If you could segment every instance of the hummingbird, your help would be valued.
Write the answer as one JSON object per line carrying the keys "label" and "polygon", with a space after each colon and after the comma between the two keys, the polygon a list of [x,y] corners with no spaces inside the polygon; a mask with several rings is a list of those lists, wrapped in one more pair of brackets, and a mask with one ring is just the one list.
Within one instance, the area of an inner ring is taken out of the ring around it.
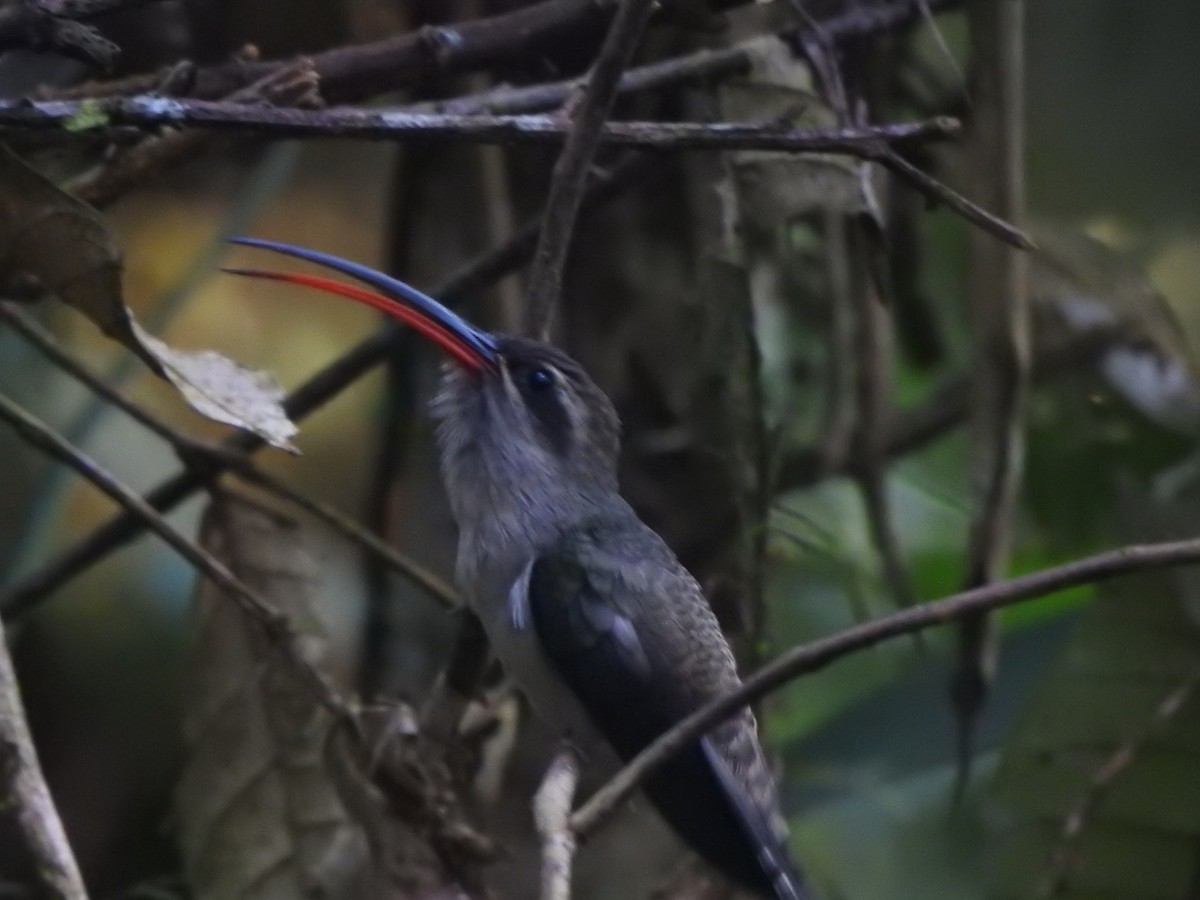
{"label": "hummingbird", "polygon": [[[496,656],[538,715],[570,745],[586,754],[605,744],[627,762],[680,719],[740,684],[733,654],[700,587],[658,534],[642,522],[618,490],[619,420],[613,403],[573,358],[548,342],[482,331],[419,290],[369,267],[305,248],[254,238],[233,238],[235,242],[318,264],[360,281],[374,290],[323,276],[255,269],[228,269],[231,273],[307,286],[371,306],[414,328],[449,357],[433,403],[443,482],[459,533],[455,576],[458,589],[482,624]],[[752,712],[745,708],[684,749],[645,780],[643,790],[668,824],[690,848],[731,880],[760,895],[785,900],[812,898],[787,848],[787,832]]]}

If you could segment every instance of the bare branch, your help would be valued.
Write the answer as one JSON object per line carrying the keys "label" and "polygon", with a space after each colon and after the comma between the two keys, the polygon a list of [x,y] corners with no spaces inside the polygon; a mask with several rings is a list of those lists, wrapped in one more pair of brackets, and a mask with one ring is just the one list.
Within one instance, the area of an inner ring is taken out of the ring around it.
{"label": "bare branch", "polygon": [[740,688],[707,704],[672,727],[640,753],[572,815],[572,827],[581,839],[592,833],[645,778],[676,753],[741,708],[755,702],[796,678],[820,669],[845,656],[894,637],[1034,599],[1072,587],[1098,582],[1133,572],[1200,562],[1200,539],[1178,541],[1126,546],[1006,581],[997,581],[932,602],[891,613],[789,650],[747,678]]}
{"label": "bare branch", "polygon": [[389,568],[411,580],[446,609],[458,609],[461,605],[460,599],[452,586],[417,561],[395,549],[364,527],[327,504],[310,497],[255,466],[244,456],[234,453],[230,459],[223,454],[222,459],[236,477],[270,492],[307,512],[368,551]]}
{"label": "bare branch", "polygon": [[579,776],[579,759],[572,749],[565,746],[553,760],[534,798],[533,805],[535,823],[542,842],[541,900],[570,900],[571,892],[573,859],[576,847],[576,835],[571,826],[571,810]]}
{"label": "bare branch", "polygon": [[[145,95],[87,101],[0,100],[0,133],[58,130],[65,135],[85,134],[94,126],[80,127],[81,121],[98,123],[93,127],[134,127],[151,131],[167,127],[193,127],[275,138],[308,137],[406,141],[436,139],[449,139],[488,143],[560,143],[569,136],[572,124],[554,116],[463,116],[345,107],[321,110],[303,110]],[[841,153],[867,159],[880,158],[888,144],[952,138],[960,132],[959,122],[951,117],[939,117],[923,121],[839,129],[798,129],[758,123],[639,122],[625,121],[602,124],[600,142],[658,150],[720,150],[757,149],[799,153]]]}
{"label": "bare branch", "polygon": [[[66,136],[87,136],[91,128],[78,129],[79,121],[101,122],[97,127],[132,127],[153,130],[166,126],[200,128],[271,137],[344,138],[399,141],[451,139],[490,143],[558,143],[568,136],[571,124],[550,116],[464,116],[343,108],[313,111],[152,96],[76,101],[0,100],[0,133],[55,130]],[[836,129],[797,129],[761,123],[607,122],[600,131],[601,143],[661,150],[770,150],[793,153],[835,153],[880,163],[934,202],[942,204],[1006,243],[1027,250],[1035,245],[1021,230],[983,209],[899,155],[892,145],[954,137],[960,124],[947,116],[923,121]]]}
{"label": "bare branch", "polygon": [[623,0],[576,105],[569,100],[568,131],[564,146],[554,168],[546,206],[545,218],[529,276],[525,324],[527,334],[545,339],[560,295],[563,272],[589,168],[599,146],[606,120],[613,105],[622,73],[627,69],[654,7],[654,0]]}
{"label": "bare branch", "polygon": [[[452,139],[491,143],[557,143],[570,133],[570,124],[551,116],[461,116],[345,108],[313,111],[147,96],[77,101],[0,101],[0,133],[52,130],[85,137],[91,129],[75,127],[81,121],[103,122],[105,126],[157,129],[166,126],[201,128],[272,137],[312,137],[402,141],[436,139]],[[836,129],[800,129],[753,123],[637,122],[629,121],[604,123],[600,142],[658,150],[770,150],[793,153],[835,153],[880,163],[933,201],[937,201],[1008,244],[1027,249],[1035,245],[1027,235],[903,159],[892,145],[953,137],[959,131],[958,121],[944,116],[923,121]]]}
{"label": "bare branch", "polygon": [[16,822],[48,896],[65,900],[87,900],[87,893],[64,828],[43,775],[29,729],[2,623],[0,623],[0,807],[9,807],[14,811]]}
{"label": "bare branch", "polygon": [[[719,50],[705,49],[690,54],[651,63],[631,69],[622,76],[617,87],[618,96],[742,74],[749,70],[750,56],[746,46],[736,46]],[[411,112],[430,112],[455,115],[506,114],[528,114],[555,109],[586,84],[587,75],[576,78],[515,88],[504,86],[473,94],[437,101],[429,101],[404,107]]]}
{"label": "bare branch", "polygon": [[[976,231],[971,235],[970,302],[973,352],[971,484],[973,489],[973,512],[968,541],[965,587],[974,587],[1003,577],[1009,558],[1023,472],[1025,409],[1030,379],[1030,340],[1027,256]],[[986,197],[988,206],[1013,223],[1024,217],[1023,0],[972,0],[967,7],[972,40],[975,90],[969,152],[974,190]],[[998,642],[990,616],[966,618],[960,629],[957,664],[950,689],[958,721],[958,762],[955,795],[960,798],[970,778],[975,725],[990,688]]]}
{"label": "bare branch", "polygon": [[[616,9],[617,0],[542,0],[521,9],[449,25],[429,26],[369,43],[338,47],[313,55],[313,61],[327,94],[337,102],[350,102],[417,82],[430,75],[459,73],[484,68],[507,60],[539,54],[566,38],[600,34]],[[189,94],[208,99],[221,96],[268,75],[287,61],[227,63],[196,69]],[[161,75],[152,73],[107,83],[84,85],[74,90],[75,96],[107,96],[150,91]]]}
{"label": "bare branch", "polygon": [[[863,208],[854,215],[830,214],[829,252],[848,270],[830,284],[841,289],[841,293],[831,295],[834,305],[847,304],[847,310],[832,312],[835,323],[839,315],[852,318],[849,341],[850,358],[841,365],[852,367],[851,396],[853,403],[851,444],[856,480],[864,502],[871,536],[882,563],[885,582],[899,607],[913,606],[914,599],[887,492],[886,463],[883,441],[892,411],[890,399],[894,369],[890,343],[890,323],[885,301],[880,262],[884,254],[881,217],[870,167],[861,163],[856,168]],[[811,36],[802,40],[808,59],[820,76],[823,92],[841,125],[851,125],[866,122],[867,98],[847,85],[834,45],[819,23],[812,21],[802,3],[793,2],[800,15],[810,21]],[[920,648],[921,634],[913,635]],[[831,267],[836,271],[838,264],[831,259]],[[835,446],[826,441],[825,451]],[[851,58],[861,64],[860,56]]]}
{"label": "bare branch", "polygon": [[1015,226],[982,208],[937,179],[915,166],[889,148],[884,147],[877,161],[886,168],[925,196],[931,203],[941,204],[1005,243],[1024,250],[1035,249],[1036,245],[1029,236]]}
{"label": "bare branch", "polygon": [[[601,34],[617,6],[617,0],[543,0],[523,8],[493,16],[391,36],[375,42],[334,48],[314,55],[312,61],[328,98],[343,104],[419,82],[425,76],[471,71],[516,59],[528,59],[565,40],[589,34]],[[918,21],[918,10],[910,0],[895,0],[857,8],[824,21],[826,31],[836,39],[894,32]],[[198,68],[192,74],[188,92],[193,97],[211,99],[224,96],[263,77],[291,60],[252,63],[236,62]],[[150,73],[108,82],[94,82],[52,93],[62,99],[127,95],[154,91],[164,74]],[[937,10],[958,6],[962,0],[930,0],[929,6]],[[723,5],[737,5],[738,0]]]}
{"label": "bare branch", "polygon": [[251,621],[255,622],[280,649],[283,655],[312,689],[317,700],[335,715],[348,721],[353,721],[353,715],[326,678],[304,656],[291,623],[257,592],[245,584],[218,560],[171,525],[149,504],[84,453],[61,437],[58,433],[5,396],[0,395],[0,416],[27,442],[68,465],[139,520],[200,572],[228,593]]}

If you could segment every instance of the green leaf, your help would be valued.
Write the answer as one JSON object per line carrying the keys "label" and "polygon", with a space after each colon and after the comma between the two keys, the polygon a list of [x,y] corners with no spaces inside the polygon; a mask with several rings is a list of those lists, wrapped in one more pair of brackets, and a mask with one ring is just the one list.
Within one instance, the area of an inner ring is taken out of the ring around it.
{"label": "green leaf", "polygon": [[1004,837],[990,897],[997,899],[1051,896],[1057,898],[1110,897],[1180,898],[1194,883],[1200,820],[1200,698],[1193,689],[1200,677],[1200,633],[1170,572],[1127,577],[1102,589],[1101,599],[1083,614],[1078,630],[1044,680],[1044,686],[1014,739],[1007,748],[993,789],[1006,815],[1001,827]]}
{"label": "green leaf", "polygon": [[96,99],[84,99],[80,104],[78,111],[65,122],[64,129],[69,132],[80,132],[109,125],[110,118]]}

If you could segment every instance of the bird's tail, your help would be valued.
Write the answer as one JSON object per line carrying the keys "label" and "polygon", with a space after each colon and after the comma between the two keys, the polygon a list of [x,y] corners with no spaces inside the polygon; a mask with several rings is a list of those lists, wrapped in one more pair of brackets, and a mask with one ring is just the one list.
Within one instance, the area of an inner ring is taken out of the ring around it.
{"label": "bird's tail", "polygon": [[773,823],[771,811],[764,809],[751,798],[742,782],[735,776],[728,762],[715,748],[708,737],[701,739],[702,750],[733,810],[746,839],[752,846],[765,879],[771,885],[776,900],[813,900],[811,895],[785,844],[785,837]]}

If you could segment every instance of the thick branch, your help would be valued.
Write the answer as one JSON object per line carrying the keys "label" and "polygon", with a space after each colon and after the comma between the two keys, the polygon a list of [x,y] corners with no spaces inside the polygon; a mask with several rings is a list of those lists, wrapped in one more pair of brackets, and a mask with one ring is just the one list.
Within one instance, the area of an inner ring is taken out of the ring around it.
{"label": "thick branch", "polygon": [[87,900],[87,893],[65,831],[43,775],[29,729],[4,631],[0,623],[0,808],[10,808],[48,896],[65,900]]}
{"label": "thick branch", "polygon": [[589,168],[601,141],[606,121],[613,105],[622,73],[627,69],[654,7],[654,0],[623,0],[578,102],[570,109],[569,128],[563,148],[552,174],[544,222],[530,272],[524,332],[545,340],[561,289],[562,277]]}
{"label": "thick branch", "polygon": [[[348,102],[413,84],[428,76],[472,71],[515,59],[535,57],[566,39],[600,33],[616,9],[617,0],[542,0],[523,9],[449,25],[431,26],[364,44],[338,47],[313,55],[313,61],[328,96],[335,102]],[[252,63],[229,63],[196,69],[190,94],[204,98],[219,97],[268,75],[287,61],[276,60]],[[102,93],[130,93],[152,90],[160,75],[152,73],[105,84],[82,86],[82,95],[98,96]]]}
{"label": "thick branch", "polygon": [[1200,562],[1200,539],[1127,546],[1007,581],[995,582],[936,601],[886,615],[792,649],[747,678],[739,689],[715,700],[675,725],[637,756],[573,814],[572,827],[581,838],[591,833],[645,778],[678,751],[741,708],[754,703],[771,692],[805,674],[819,670],[838,659],[891,638],[1038,598],[1061,590],[1150,569]]}
{"label": "thick branch", "polygon": [[552,762],[535,796],[533,804],[535,823],[542,842],[541,900],[570,900],[571,894],[573,860],[576,847],[576,836],[570,825],[572,804],[579,777],[579,760],[574,751],[568,747],[562,749]]}

